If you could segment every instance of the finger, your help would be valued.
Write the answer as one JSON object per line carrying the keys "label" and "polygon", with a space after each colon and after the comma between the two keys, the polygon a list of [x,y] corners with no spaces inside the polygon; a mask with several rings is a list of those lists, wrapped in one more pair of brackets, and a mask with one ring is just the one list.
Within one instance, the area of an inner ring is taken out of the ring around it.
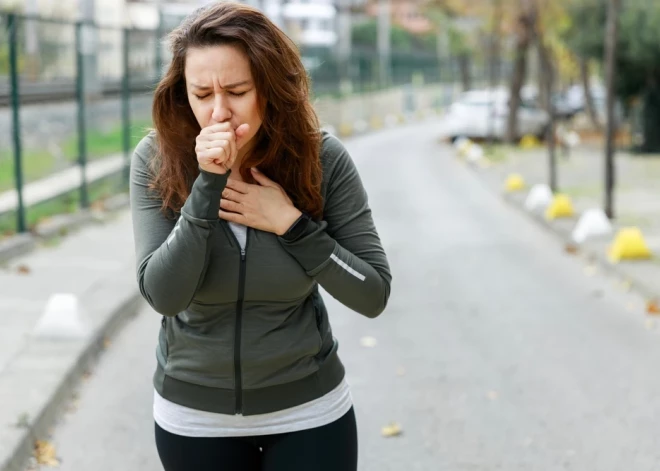
{"label": "finger", "polygon": [[250,129],[250,128],[249,124],[245,123],[239,126],[235,131],[238,145],[242,144],[242,142],[243,138],[247,135]]}
{"label": "finger", "polygon": [[233,201],[238,203],[242,203],[243,201],[244,195],[233,190],[228,188],[224,188],[222,195],[222,198]]}
{"label": "finger", "polygon": [[255,179],[260,185],[268,187],[279,188],[279,185],[270,179],[256,168],[251,168],[252,174]]}
{"label": "finger", "polygon": [[205,144],[216,141],[223,140],[230,140],[235,138],[235,134],[230,131],[219,131],[203,135],[200,134],[197,139],[197,144]]}
{"label": "finger", "polygon": [[238,152],[237,147],[235,134],[233,134],[231,138],[230,140],[229,138],[229,145],[228,154],[229,162],[228,164],[230,167],[233,166],[235,161],[236,161]]}
{"label": "finger", "polygon": [[206,127],[201,130],[200,135],[206,135],[215,133],[220,132],[224,132],[233,131],[229,122],[227,121],[220,123],[216,123],[212,125]]}
{"label": "finger", "polygon": [[242,214],[244,210],[243,206],[239,203],[226,199],[221,199],[220,202],[220,208],[223,210],[228,211],[234,213]]}
{"label": "finger", "polygon": [[219,210],[218,214],[219,218],[223,219],[224,220],[241,224],[246,225],[246,219],[243,215],[235,213]]}
{"label": "finger", "polygon": [[231,179],[229,179],[226,186],[231,189],[236,191],[239,193],[243,194],[247,194],[249,191],[249,185],[243,182],[237,180]]}
{"label": "finger", "polygon": [[216,148],[228,148],[229,144],[229,140],[225,139],[219,139],[216,140],[203,141],[199,143],[199,148],[202,150],[208,150]]}
{"label": "finger", "polygon": [[198,161],[206,164],[213,163],[219,164],[227,161],[227,153],[225,149],[220,147],[221,148],[216,148],[204,150],[198,152]]}

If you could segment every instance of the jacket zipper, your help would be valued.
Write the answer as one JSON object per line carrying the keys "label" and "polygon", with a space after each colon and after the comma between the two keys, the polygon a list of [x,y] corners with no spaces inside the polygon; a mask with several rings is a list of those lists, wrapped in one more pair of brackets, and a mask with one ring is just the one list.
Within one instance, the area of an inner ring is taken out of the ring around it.
{"label": "jacket zipper", "polygon": [[246,257],[246,253],[249,241],[250,228],[246,228],[246,238],[245,249],[241,248],[240,244],[230,226],[225,229],[227,229],[240,251],[239,283],[235,325],[234,352],[235,386],[236,392],[235,415],[243,414],[242,387],[241,356],[240,357],[241,347],[242,313],[245,287]]}
{"label": "jacket zipper", "polygon": [[[242,414],[243,410],[242,391],[242,383],[241,360],[240,356],[241,348],[242,314],[243,302],[245,287],[246,255],[246,250],[241,249],[241,258],[239,276],[239,287],[236,318],[235,329],[235,343],[234,361],[235,373],[236,399],[235,414]],[[247,236],[246,238],[246,248],[247,246]]]}

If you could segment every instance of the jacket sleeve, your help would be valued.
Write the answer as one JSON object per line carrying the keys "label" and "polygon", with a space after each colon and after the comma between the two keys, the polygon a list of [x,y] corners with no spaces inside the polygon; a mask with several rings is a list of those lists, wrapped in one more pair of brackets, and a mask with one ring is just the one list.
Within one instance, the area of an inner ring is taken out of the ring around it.
{"label": "jacket sleeve", "polygon": [[139,143],[132,157],[130,176],[130,197],[137,267],[137,279],[142,295],[156,311],[166,316],[173,317],[187,308],[190,304],[207,267],[210,248],[209,238],[218,225],[218,213],[221,194],[226,184],[228,175],[218,175],[202,171],[193,184],[190,194],[182,208],[180,217],[176,221],[169,218],[161,211],[162,199],[148,187],[153,174],[148,163],[156,153],[153,135],[149,135]]}
{"label": "jacket sleeve", "polygon": [[376,317],[385,310],[390,294],[391,274],[387,258],[375,227],[366,192],[354,163],[339,139],[329,136],[324,144],[324,152],[330,153],[329,177],[324,208],[324,217],[321,222],[309,221],[305,230],[294,240],[289,241],[279,238],[281,244],[326,291],[343,304],[357,312],[371,318]]}

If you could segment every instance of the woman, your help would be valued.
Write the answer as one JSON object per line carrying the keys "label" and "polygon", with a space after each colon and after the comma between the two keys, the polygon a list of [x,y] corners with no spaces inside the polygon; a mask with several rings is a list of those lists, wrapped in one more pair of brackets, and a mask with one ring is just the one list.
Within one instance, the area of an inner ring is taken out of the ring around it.
{"label": "woman", "polygon": [[349,471],[357,469],[357,431],[350,393],[318,285],[348,307],[368,317],[377,317],[385,308],[389,297],[391,276],[359,175],[348,153],[337,139],[319,130],[319,123],[309,101],[307,76],[292,42],[259,11],[244,5],[222,2],[197,11],[169,36],[174,59],[154,95],[153,116],[155,129],[138,144],[132,160],[131,191],[138,280],[142,295],[163,316],[156,357],[154,407],[156,446],[166,471],[285,471]]}

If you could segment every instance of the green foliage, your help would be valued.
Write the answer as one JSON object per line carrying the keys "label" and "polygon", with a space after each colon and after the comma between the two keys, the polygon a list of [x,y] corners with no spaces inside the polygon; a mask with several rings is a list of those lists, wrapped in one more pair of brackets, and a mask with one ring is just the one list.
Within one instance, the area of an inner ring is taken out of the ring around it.
{"label": "green foliage", "polygon": [[[421,35],[414,34],[397,25],[392,25],[391,28],[390,38],[392,50],[400,52],[424,52],[431,53],[435,51],[435,40],[434,36],[429,34]],[[377,50],[378,24],[376,20],[370,20],[370,21],[354,26],[352,30],[352,42],[355,47],[360,48],[373,50]]]}
{"label": "green foliage", "polygon": [[[638,95],[643,92],[652,81],[660,78],[658,67],[660,60],[660,2],[649,2],[641,0],[631,0],[624,3],[619,18],[619,40],[617,46],[617,75],[616,90],[618,95],[625,99]],[[564,37],[571,49],[581,56],[602,62],[604,58],[605,38],[604,26],[607,18],[607,6],[605,0],[583,0],[574,2],[569,9],[573,20]]]}

